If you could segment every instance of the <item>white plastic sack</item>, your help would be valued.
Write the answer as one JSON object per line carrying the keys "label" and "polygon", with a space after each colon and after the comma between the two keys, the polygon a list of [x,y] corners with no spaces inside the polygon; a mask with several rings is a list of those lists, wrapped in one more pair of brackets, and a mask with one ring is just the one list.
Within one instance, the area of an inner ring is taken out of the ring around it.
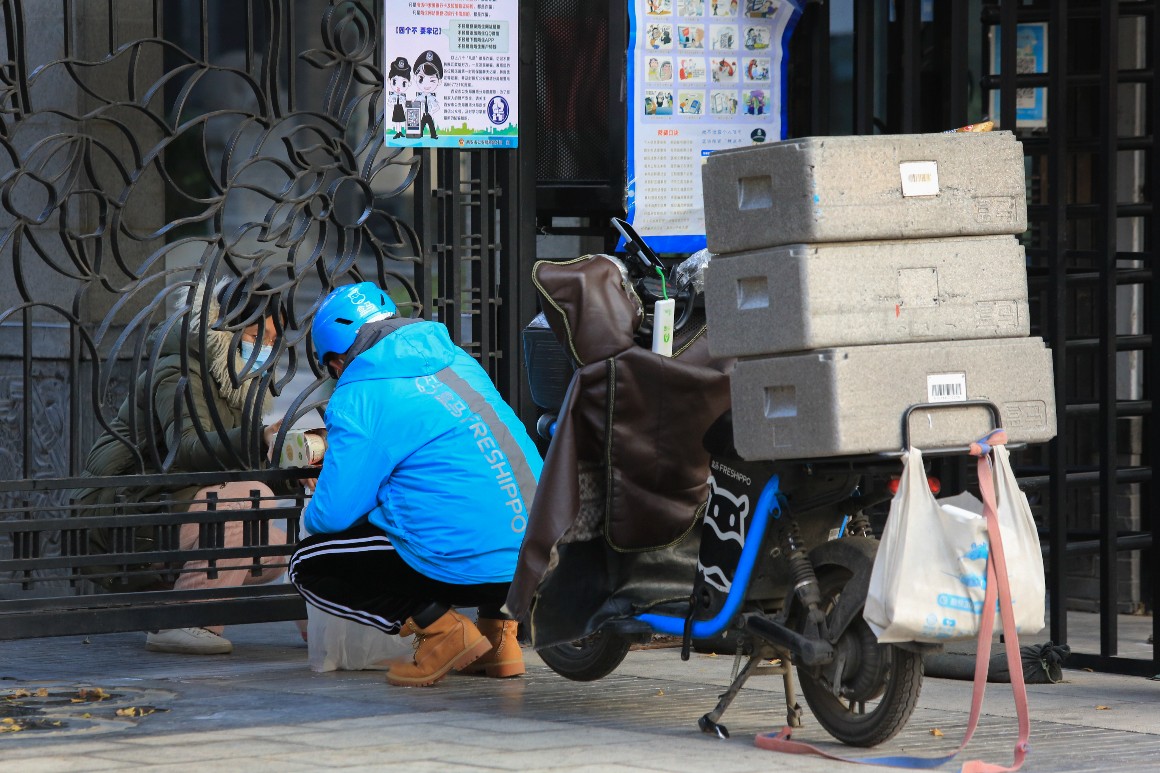
{"label": "white plastic sack", "polygon": [[[904,471],[890,511],[872,571],[864,617],[881,643],[917,641],[936,643],[977,636],[985,594],[989,543],[982,502],[968,493],[939,501],[930,492],[920,451],[912,448],[904,458]],[[1005,447],[996,446],[991,457],[995,467],[997,512],[1008,573],[1017,632],[1023,634],[1037,633],[1045,626],[1045,578],[1038,534],[1025,495],[1019,490]],[[1001,622],[996,616],[996,628],[1001,631]]]}
{"label": "white plastic sack", "polygon": [[385,668],[383,661],[392,658],[410,656],[412,648],[410,644],[396,635],[388,635],[375,628],[329,614],[307,603],[308,619],[308,659],[311,670],[317,672],[340,670],[364,670]]}

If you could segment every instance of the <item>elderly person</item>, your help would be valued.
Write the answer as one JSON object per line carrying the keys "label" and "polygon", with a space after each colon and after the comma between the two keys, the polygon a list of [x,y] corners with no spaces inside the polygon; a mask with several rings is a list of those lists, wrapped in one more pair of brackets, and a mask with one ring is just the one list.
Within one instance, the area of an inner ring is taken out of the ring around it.
{"label": "elderly person", "polygon": [[[180,326],[173,328],[161,343],[160,356],[152,373],[141,373],[107,431],[96,440],[86,460],[83,477],[249,469],[261,463],[243,450],[257,441],[264,456],[280,424],[263,426],[260,438],[246,437],[254,423],[246,414],[249,382],[271,355],[277,334],[275,323],[276,308],[268,286],[222,280],[207,300],[205,283],[197,284],[188,298],[192,317],[184,342]],[[274,494],[265,483],[249,480],[201,487],[159,482],[119,489],[83,488],[72,493],[77,515],[105,514],[114,507],[127,514],[156,513],[169,505],[176,512],[206,511],[210,494],[216,494],[218,511],[250,509],[254,490],[260,495],[259,507],[271,507]],[[268,582],[282,575],[282,569],[266,568],[256,577],[252,573],[253,559],[242,557],[215,560],[216,577],[209,576],[207,561],[191,561],[180,567],[174,590],[191,590]],[[222,635],[221,625],[152,631],[146,637],[146,650],[190,654],[224,654],[232,651],[232,643]],[[96,580],[110,590],[137,590],[166,588],[161,572],[174,568],[156,565],[155,572],[138,572],[127,585],[109,576]],[[199,523],[185,523],[180,526],[177,547],[184,552],[199,545]],[[227,521],[224,525],[225,547],[243,546],[243,522]],[[137,530],[135,551],[157,550],[148,529]],[[90,536],[98,550],[109,550],[109,535],[101,529]],[[162,461],[172,456],[172,463],[163,470],[154,467],[150,444]],[[145,468],[138,467],[137,454],[123,439],[135,443]],[[282,560],[277,555],[262,558],[262,566]],[[245,325],[240,336],[224,328]],[[89,567],[92,572],[110,571],[110,567]],[[213,414],[221,420],[223,433],[215,425]],[[182,347],[188,351],[188,362],[183,362]]]}

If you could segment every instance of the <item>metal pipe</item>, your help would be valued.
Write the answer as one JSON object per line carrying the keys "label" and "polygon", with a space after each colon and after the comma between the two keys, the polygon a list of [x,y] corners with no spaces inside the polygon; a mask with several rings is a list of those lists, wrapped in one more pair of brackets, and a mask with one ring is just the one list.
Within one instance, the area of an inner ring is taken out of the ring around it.
{"label": "metal pipe", "polygon": [[1099,452],[1100,456],[1099,509],[1102,548],[1100,554],[1100,625],[1101,655],[1115,655],[1118,649],[1116,616],[1118,596],[1118,569],[1115,550],[1116,528],[1117,425],[1114,405],[1117,397],[1116,321],[1117,313],[1116,255],[1118,182],[1117,175],[1119,11],[1117,2],[1102,3],[1100,18],[1100,108],[1099,123],[1102,169],[1097,197],[1100,203],[1103,258],[1101,264],[1099,337],[1101,344],[1100,371]]}
{"label": "metal pipe", "polygon": [[874,67],[875,39],[875,3],[862,1],[854,4],[855,21],[854,28],[854,56],[855,60],[854,81],[854,133],[860,135],[870,134],[874,133],[875,90]]}
{"label": "metal pipe", "polygon": [[1047,246],[1050,279],[1047,300],[1047,336],[1053,351],[1053,377],[1057,418],[1057,435],[1048,445],[1049,474],[1045,483],[1049,490],[1048,578],[1049,582],[1048,623],[1053,641],[1067,642],[1067,607],[1065,553],[1067,541],[1067,455],[1069,428],[1067,418],[1068,345],[1067,340],[1067,283],[1065,279],[1068,222],[1066,185],[1069,137],[1066,109],[1069,98],[1066,86],[1069,74],[1067,61],[1069,0],[1058,0],[1052,4],[1048,35],[1048,131],[1048,215]]}

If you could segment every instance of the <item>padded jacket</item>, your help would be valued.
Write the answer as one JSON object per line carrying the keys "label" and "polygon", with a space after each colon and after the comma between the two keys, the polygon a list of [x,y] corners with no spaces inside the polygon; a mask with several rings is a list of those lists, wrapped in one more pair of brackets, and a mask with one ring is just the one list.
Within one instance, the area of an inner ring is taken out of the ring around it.
{"label": "padded jacket", "polygon": [[455,585],[511,581],[527,523],[527,515],[543,462],[518,417],[499,395],[482,366],[452,342],[444,325],[423,320],[387,319],[363,325],[326,410],[328,448],[313,498],[304,511],[303,524],[310,533],[337,533],[367,521],[384,530],[401,557],[415,570],[433,579]]}

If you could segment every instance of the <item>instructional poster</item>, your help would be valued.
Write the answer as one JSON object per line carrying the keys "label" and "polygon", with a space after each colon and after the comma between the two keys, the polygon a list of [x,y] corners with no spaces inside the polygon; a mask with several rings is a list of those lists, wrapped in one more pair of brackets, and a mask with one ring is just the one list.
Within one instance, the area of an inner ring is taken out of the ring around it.
{"label": "instructional poster", "polygon": [[[1033,23],[1017,24],[1016,63],[1016,73],[1045,73],[1047,69],[1047,23]],[[1042,128],[1047,126],[1047,88],[1018,88],[1016,99],[1016,123],[1018,127]],[[991,31],[991,73],[1000,74],[1001,52],[1001,28],[995,26]],[[1003,123],[1000,107],[1000,90],[990,91],[990,115]]]}
{"label": "instructional poster", "polygon": [[388,147],[516,148],[518,144],[518,0],[384,0],[384,133]]}
{"label": "instructional poster", "polygon": [[689,253],[706,246],[700,169],[709,153],[715,150],[783,139],[785,122],[783,99],[787,43],[801,12],[797,0],[630,0],[630,21],[627,207],[628,219],[656,252]]}

